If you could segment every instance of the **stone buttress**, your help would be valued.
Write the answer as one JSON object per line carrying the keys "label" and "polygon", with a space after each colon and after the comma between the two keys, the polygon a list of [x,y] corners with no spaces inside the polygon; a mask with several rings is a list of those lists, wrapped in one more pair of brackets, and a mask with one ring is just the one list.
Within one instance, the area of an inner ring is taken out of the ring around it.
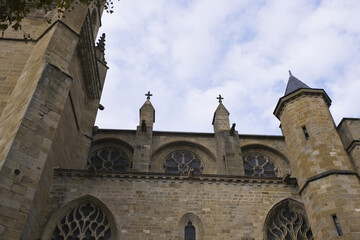
{"label": "stone buttress", "polygon": [[150,162],[152,151],[152,147],[153,124],[155,121],[155,110],[150,101],[150,95],[151,97],[150,91],[147,95],[147,100],[140,109],[140,121],[136,131],[134,151],[132,169],[135,171],[148,172],[151,168]]}
{"label": "stone buttress", "polygon": [[235,123],[230,129],[229,118],[229,113],[223,104],[221,95],[218,96],[219,104],[214,114],[212,124],[214,128],[216,145],[217,157],[216,155],[218,172],[220,174],[237,175],[244,174],[242,159],[241,154],[240,143],[238,133],[235,129]]}

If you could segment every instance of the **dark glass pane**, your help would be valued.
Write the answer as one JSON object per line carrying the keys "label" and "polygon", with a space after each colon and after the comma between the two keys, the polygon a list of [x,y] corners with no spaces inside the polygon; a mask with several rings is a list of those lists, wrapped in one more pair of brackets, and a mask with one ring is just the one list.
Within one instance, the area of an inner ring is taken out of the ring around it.
{"label": "dark glass pane", "polygon": [[105,161],[103,165],[104,167],[104,168],[108,169],[112,169],[111,168],[113,164],[112,161]]}
{"label": "dark glass pane", "polygon": [[262,174],[262,168],[261,168],[257,166],[257,167],[254,168],[254,173],[255,171],[256,176],[261,176]]}
{"label": "dark glass pane", "polygon": [[166,171],[164,172],[171,173],[177,173],[178,172],[178,168],[177,167],[175,168],[170,167],[166,168]]}
{"label": "dark glass pane", "polygon": [[103,160],[98,156],[93,156],[90,161],[91,161],[91,163],[95,165],[96,168],[98,168],[102,166]]}
{"label": "dark glass pane", "polygon": [[201,162],[197,159],[193,160],[193,161],[189,163],[190,168],[191,168],[195,169],[200,167],[201,166]]}
{"label": "dark glass pane", "polygon": [[267,163],[263,166],[266,171],[273,170],[274,170],[275,166],[269,162]]}
{"label": "dark glass pane", "polygon": [[173,158],[179,163],[182,163],[182,157],[183,157],[182,153],[178,152],[176,152],[173,154]]}
{"label": "dark glass pane", "polygon": [[248,162],[254,166],[258,165],[256,163],[255,157],[253,155],[249,155],[246,159]]}
{"label": "dark glass pane", "polygon": [[116,162],[124,165],[128,163],[128,159],[126,157],[122,156],[115,161]]}
{"label": "dark glass pane", "polygon": [[276,176],[275,172],[267,171],[265,171],[264,174],[264,176],[269,177],[276,177]]}
{"label": "dark glass pane", "polygon": [[185,240],[196,240],[196,232],[195,228],[190,221],[187,226],[185,228]]}
{"label": "dark glass pane", "polygon": [[109,154],[109,153],[108,149],[104,149],[100,151],[99,156],[104,160],[108,160]]}
{"label": "dark glass pane", "polygon": [[112,149],[111,152],[111,158],[109,159],[114,160],[117,158],[121,155],[120,152],[114,149]]}
{"label": "dark glass pane", "polygon": [[189,163],[193,158],[193,157],[191,153],[185,153],[184,156],[184,161],[185,163]]}
{"label": "dark glass pane", "polygon": [[166,160],[165,165],[165,166],[170,167],[177,167],[178,165],[178,163],[174,160],[170,158]]}
{"label": "dark glass pane", "polygon": [[183,172],[183,173],[187,171],[188,169],[188,165],[184,164],[181,164],[179,167],[179,171]]}
{"label": "dark glass pane", "polygon": [[253,166],[251,166],[248,162],[244,161],[244,169],[249,170],[253,168]]}
{"label": "dark glass pane", "polygon": [[255,173],[254,172],[253,170],[245,170],[245,176],[251,176]]}
{"label": "dark glass pane", "polygon": [[265,164],[266,162],[266,158],[265,160],[264,156],[260,155],[257,157],[258,163],[258,165],[261,166]]}

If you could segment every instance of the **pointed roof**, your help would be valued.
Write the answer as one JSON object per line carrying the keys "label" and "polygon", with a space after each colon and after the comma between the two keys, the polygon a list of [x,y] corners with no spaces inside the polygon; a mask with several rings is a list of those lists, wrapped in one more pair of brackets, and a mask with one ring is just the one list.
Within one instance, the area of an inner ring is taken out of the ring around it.
{"label": "pointed roof", "polygon": [[230,113],[229,112],[226,108],[222,103],[223,102],[219,102],[219,104],[217,108],[214,113],[212,123],[213,126],[214,124],[216,115],[230,116],[229,115]]}
{"label": "pointed roof", "polygon": [[306,88],[310,88],[310,87],[292,75],[291,71],[289,69],[289,78],[288,82],[284,96],[285,96],[293,92],[294,92],[299,89]]}

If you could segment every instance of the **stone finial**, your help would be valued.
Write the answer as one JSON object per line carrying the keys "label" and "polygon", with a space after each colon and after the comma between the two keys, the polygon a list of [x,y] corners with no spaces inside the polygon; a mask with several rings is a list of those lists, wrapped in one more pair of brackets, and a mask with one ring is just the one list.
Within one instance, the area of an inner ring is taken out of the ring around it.
{"label": "stone finial", "polygon": [[96,46],[97,46],[97,48],[103,52],[105,51],[105,33],[103,33],[100,37],[100,38]]}
{"label": "stone finial", "polygon": [[221,95],[220,93],[219,95],[216,99],[220,100],[219,101],[219,103],[222,103],[222,99],[224,99]]}

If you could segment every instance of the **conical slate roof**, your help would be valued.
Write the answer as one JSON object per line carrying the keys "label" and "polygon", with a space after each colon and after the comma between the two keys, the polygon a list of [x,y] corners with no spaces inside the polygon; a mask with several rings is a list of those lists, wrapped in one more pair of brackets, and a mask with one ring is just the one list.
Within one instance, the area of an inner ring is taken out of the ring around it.
{"label": "conical slate roof", "polygon": [[304,83],[292,75],[293,74],[289,71],[290,76],[289,77],[288,83],[286,89],[284,96],[285,94],[285,96],[299,89],[304,88],[311,88]]}

